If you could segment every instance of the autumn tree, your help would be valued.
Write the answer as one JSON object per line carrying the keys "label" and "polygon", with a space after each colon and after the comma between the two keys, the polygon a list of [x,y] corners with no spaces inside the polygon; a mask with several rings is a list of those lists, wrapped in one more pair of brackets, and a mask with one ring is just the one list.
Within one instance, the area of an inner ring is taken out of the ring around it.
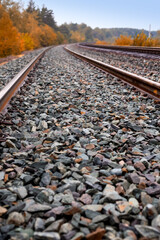
{"label": "autumn tree", "polygon": [[56,31],[57,37],[56,44],[63,44],[65,42],[65,38],[63,34],[59,31],[57,33]]}
{"label": "autumn tree", "polygon": [[140,32],[142,33],[136,35],[133,39],[133,45],[136,46],[145,46],[146,40],[147,40],[147,36],[144,32]]}
{"label": "autumn tree", "polygon": [[2,0],[1,3],[2,1],[2,5],[6,12],[8,13],[11,20],[13,24],[18,30],[19,27],[20,22],[21,24],[21,11],[22,7],[20,3],[21,2],[15,2],[11,0]]}
{"label": "autumn tree", "polygon": [[15,2],[12,0],[0,0],[0,6],[1,4],[3,8],[7,11],[14,6],[15,8],[15,5],[18,9],[20,5],[20,3],[19,2]]}
{"label": "autumn tree", "polygon": [[71,42],[83,42],[85,39],[85,35],[82,33],[78,31],[71,31],[71,38],[70,36]]}
{"label": "autumn tree", "polygon": [[35,13],[26,13],[28,12],[24,13],[24,19],[27,19],[25,25],[23,25],[23,29],[22,32],[24,33],[28,33],[31,37],[33,40],[34,44],[34,48],[38,48],[41,47],[41,41],[42,31],[39,25],[38,26],[38,21],[36,20]]}
{"label": "autumn tree", "polygon": [[145,46],[151,47],[158,46],[160,45],[160,40],[159,42],[158,38],[153,38],[155,39],[151,38],[147,38],[145,42]]}
{"label": "autumn tree", "polygon": [[15,27],[14,27],[12,22],[10,18],[8,13],[6,12],[2,6],[1,4],[0,7],[0,27],[1,25],[0,32],[0,56],[3,57],[7,56],[8,55],[17,54],[24,50],[24,47],[23,42],[19,33]]}
{"label": "autumn tree", "polygon": [[32,37],[29,33],[22,33],[21,36],[22,42],[23,40],[24,50],[30,50],[34,49],[35,43],[34,45],[34,41]]}
{"label": "autumn tree", "polygon": [[156,40],[157,44],[156,45],[160,47],[160,30],[157,31],[157,36]]}
{"label": "autumn tree", "polygon": [[121,35],[120,37],[115,40],[115,45],[125,45],[142,46],[149,46],[147,47],[155,46],[159,46],[160,44],[160,40],[159,42],[158,38],[147,37],[147,35],[143,32],[141,32],[134,36],[133,40],[130,35],[129,37]]}
{"label": "autumn tree", "polygon": [[31,37],[33,41],[33,44],[34,48],[37,48],[46,46],[56,44],[57,40],[57,36],[53,29],[49,26],[45,24],[41,25],[40,26],[38,20],[37,22],[36,14],[35,12],[31,13],[25,12],[23,14],[23,21],[27,23],[25,24],[23,24],[21,31],[24,33],[28,33],[28,37]]}
{"label": "autumn tree", "polygon": [[46,25],[45,25],[41,27],[41,32],[42,30],[40,37],[40,43],[42,47],[43,45],[43,47],[52,45],[56,44],[57,39],[57,35],[56,34],[50,26]]}
{"label": "autumn tree", "polygon": [[126,45],[131,46],[133,44],[133,40],[132,40],[131,36],[120,35],[120,37],[116,39],[114,44],[117,45],[121,45],[128,46]]}

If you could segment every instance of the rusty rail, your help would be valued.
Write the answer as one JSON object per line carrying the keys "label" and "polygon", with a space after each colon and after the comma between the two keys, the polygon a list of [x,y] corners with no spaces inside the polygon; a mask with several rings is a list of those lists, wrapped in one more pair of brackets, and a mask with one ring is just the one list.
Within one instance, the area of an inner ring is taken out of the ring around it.
{"label": "rusty rail", "polygon": [[45,52],[49,50],[51,48],[49,47],[43,51],[37,56],[31,60],[31,62],[26,65],[9,83],[0,91],[0,112],[2,112],[15,93],[16,93],[21,85],[28,74],[33,68],[38,61],[44,56]]}
{"label": "rusty rail", "polygon": [[99,49],[108,49],[122,51],[132,52],[143,53],[155,55],[160,55],[160,47],[145,47],[129,46],[119,46],[105,45],[101,45],[86,43],[80,43],[79,46],[84,47],[94,48]]}
{"label": "rusty rail", "polygon": [[160,100],[160,83],[155,82],[147,79],[143,77],[137,75],[126,71],[115,67],[113,66],[102,62],[89,57],[83,55],[73,51],[66,47],[64,49],[71,54],[85,61],[86,61],[95,66],[106,72],[110,73],[110,74],[119,78],[131,85],[144,92],[151,96],[153,98]]}

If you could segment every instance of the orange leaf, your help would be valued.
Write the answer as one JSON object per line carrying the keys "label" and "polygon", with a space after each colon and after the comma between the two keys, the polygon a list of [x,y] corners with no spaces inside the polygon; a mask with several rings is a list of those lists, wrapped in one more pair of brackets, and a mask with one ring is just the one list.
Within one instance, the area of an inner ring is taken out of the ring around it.
{"label": "orange leaf", "polygon": [[5,182],[9,181],[8,180],[8,174],[5,174],[4,181]]}
{"label": "orange leaf", "polygon": [[81,113],[80,111],[81,115],[83,115],[87,112],[81,111]]}
{"label": "orange leaf", "polygon": [[80,158],[73,160],[77,163],[80,163],[82,160],[82,158]]}

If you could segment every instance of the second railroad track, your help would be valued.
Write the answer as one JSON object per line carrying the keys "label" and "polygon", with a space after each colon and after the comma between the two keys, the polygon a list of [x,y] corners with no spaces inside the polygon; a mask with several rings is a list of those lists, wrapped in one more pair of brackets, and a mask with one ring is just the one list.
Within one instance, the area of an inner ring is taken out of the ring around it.
{"label": "second railroad track", "polygon": [[144,92],[145,93],[150,95],[150,96],[159,100],[160,98],[160,83],[158,83],[143,77],[137,75],[121,69],[105,63],[86,56],[72,50],[67,47],[65,47],[66,52],[67,51],[76,57],[77,57],[97,67],[102,70],[111,74],[116,77],[117,77],[131,85]]}
{"label": "second railroad track", "polygon": [[160,47],[146,47],[128,46],[130,47],[126,46],[120,46],[104,45],[84,43],[82,43],[78,45],[81,45],[79,46],[85,47],[101,49],[107,49],[121,51],[133,52],[138,53],[142,53],[160,56]]}

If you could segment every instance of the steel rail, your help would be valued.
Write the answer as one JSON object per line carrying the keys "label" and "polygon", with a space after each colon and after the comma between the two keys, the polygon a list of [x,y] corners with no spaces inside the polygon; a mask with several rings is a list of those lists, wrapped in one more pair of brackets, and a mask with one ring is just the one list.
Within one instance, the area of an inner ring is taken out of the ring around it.
{"label": "steel rail", "polygon": [[105,45],[101,45],[86,43],[79,43],[79,46],[84,47],[96,48],[101,49],[108,49],[122,51],[132,52],[143,53],[155,55],[160,55],[160,47],[142,47],[126,46],[117,46]]}
{"label": "steel rail", "polygon": [[113,66],[102,62],[89,57],[83,55],[69,49],[70,48],[65,47],[64,49],[71,54],[85,61],[86,61],[102,70],[111,74],[112,75],[117,77],[124,81],[140,90],[149,95],[153,98],[160,100],[160,83],[155,82],[147,79],[143,77],[137,75],[126,71],[115,67]]}
{"label": "steel rail", "polygon": [[0,91],[0,112],[2,112],[13,96],[18,90],[21,85],[26,77],[33,68],[38,61],[44,56],[45,52],[49,50],[52,47],[49,47],[43,51],[31,60],[19,73]]}

